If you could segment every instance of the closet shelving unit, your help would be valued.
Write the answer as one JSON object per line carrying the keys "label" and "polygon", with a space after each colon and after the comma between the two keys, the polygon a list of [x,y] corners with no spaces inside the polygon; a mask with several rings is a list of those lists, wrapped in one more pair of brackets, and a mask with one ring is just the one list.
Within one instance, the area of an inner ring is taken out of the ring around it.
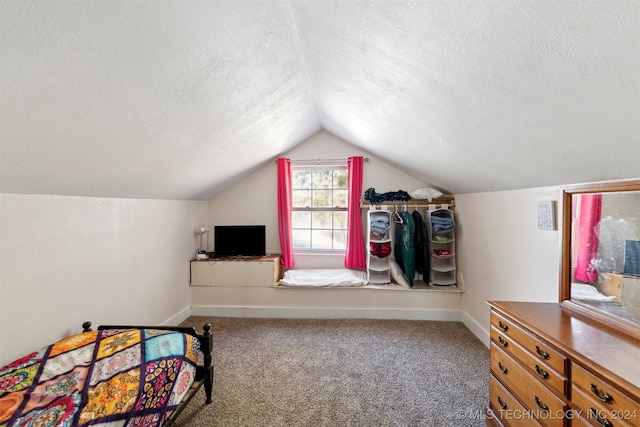
{"label": "closet shelving unit", "polygon": [[[371,236],[370,229],[371,215],[380,212],[385,215],[391,215],[394,211],[417,210],[423,213],[429,241],[431,257],[431,270],[423,276],[424,285],[420,285],[415,281],[413,289],[423,289],[446,290],[460,292],[456,279],[457,275],[455,248],[455,230],[445,233],[436,233],[432,227],[430,213],[438,211],[445,211],[450,217],[454,219],[454,196],[444,195],[431,201],[414,199],[409,201],[387,201],[373,206],[369,201],[361,200],[361,209],[367,209],[367,249],[368,253],[367,262],[367,270],[370,284],[376,284],[391,283],[389,263],[390,256],[385,260],[374,256],[370,251]],[[393,237],[390,232],[388,240],[393,248]],[[442,251],[448,251],[448,255],[444,256]]]}
{"label": "closet shelving unit", "polygon": [[430,243],[431,259],[431,267],[429,277],[429,283],[433,286],[456,286],[456,281],[455,239],[455,229],[444,232],[439,232],[434,228],[433,219],[434,214],[443,216],[453,220],[454,216],[453,211],[446,206],[439,208],[431,208],[427,211],[428,225],[427,230]]}
{"label": "closet shelving unit", "polygon": [[[384,209],[369,209],[368,213],[367,234],[367,278],[370,284],[385,284],[391,282],[390,271],[390,254],[384,257],[377,257],[371,250],[371,245],[383,245],[385,244],[392,245],[391,229],[391,211]],[[376,222],[390,225],[382,234],[375,233],[371,225]]]}

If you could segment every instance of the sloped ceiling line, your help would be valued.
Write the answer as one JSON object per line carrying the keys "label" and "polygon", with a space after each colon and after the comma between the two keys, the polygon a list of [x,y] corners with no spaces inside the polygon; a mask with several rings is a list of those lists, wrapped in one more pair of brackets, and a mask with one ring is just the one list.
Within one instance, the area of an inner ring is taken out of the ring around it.
{"label": "sloped ceiling line", "polygon": [[0,2],[0,192],[113,197],[207,200],[322,129],[447,193],[482,192],[636,177],[640,176],[640,2],[487,0],[400,2],[393,0],[335,2],[262,0],[187,2],[100,2],[7,0]]}

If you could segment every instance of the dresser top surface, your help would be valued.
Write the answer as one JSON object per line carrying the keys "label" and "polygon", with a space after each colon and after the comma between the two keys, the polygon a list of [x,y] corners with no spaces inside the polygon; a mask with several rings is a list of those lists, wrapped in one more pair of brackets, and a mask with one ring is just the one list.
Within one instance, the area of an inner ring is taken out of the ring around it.
{"label": "dresser top surface", "polygon": [[558,303],[488,301],[488,304],[496,311],[541,337],[581,365],[599,372],[605,377],[612,377],[630,392],[640,397],[640,341],[570,310]]}

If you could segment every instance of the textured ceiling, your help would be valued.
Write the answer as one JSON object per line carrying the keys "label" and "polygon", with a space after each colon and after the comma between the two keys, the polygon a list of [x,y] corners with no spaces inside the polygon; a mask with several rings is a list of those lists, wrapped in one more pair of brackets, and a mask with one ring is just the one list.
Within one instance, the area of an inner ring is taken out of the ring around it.
{"label": "textured ceiling", "polygon": [[0,8],[0,192],[94,196],[206,200],[322,129],[446,192],[457,193],[513,189],[640,176],[640,1],[353,1],[2,1]]}

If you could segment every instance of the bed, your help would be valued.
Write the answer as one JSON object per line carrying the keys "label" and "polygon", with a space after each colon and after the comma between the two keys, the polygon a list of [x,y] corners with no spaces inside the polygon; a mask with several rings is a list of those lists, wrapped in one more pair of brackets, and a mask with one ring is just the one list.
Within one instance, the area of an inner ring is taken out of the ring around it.
{"label": "bed", "polygon": [[203,385],[207,404],[212,403],[213,369],[211,324],[204,324],[202,335],[190,327],[143,326],[101,326],[92,331],[90,322],[85,322],[82,333],[64,339],[21,358],[0,369],[0,426],[55,426],[98,425],[102,427],[123,426],[170,426]]}
{"label": "bed", "polygon": [[359,287],[367,285],[366,272],[358,270],[346,269],[301,269],[297,270],[289,270],[284,273],[283,278],[279,281],[278,286],[289,287]]}

